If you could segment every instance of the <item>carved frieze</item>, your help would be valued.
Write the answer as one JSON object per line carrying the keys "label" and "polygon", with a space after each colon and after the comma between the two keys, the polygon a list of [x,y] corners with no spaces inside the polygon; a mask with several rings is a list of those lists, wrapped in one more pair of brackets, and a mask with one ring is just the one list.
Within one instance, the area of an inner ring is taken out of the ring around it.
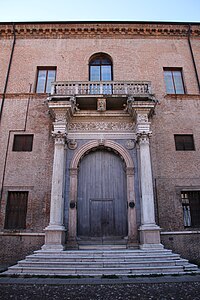
{"label": "carved frieze", "polygon": [[121,122],[78,122],[74,123],[70,123],[68,126],[68,130],[71,131],[79,132],[84,131],[131,131],[135,128],[134,127],[133,123]]}

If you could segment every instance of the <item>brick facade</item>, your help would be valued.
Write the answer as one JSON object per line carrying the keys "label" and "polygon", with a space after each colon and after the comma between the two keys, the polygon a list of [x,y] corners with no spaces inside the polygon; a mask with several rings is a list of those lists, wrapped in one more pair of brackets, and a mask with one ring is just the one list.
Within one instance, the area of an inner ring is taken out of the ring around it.
{"label": "brick facade", "polygon": [[[14,37],[12,24],[6,23],[0,23],[0,60],[1,64],[0,81],[1,114],[0,133],[0,182],[1,186],[0,213],[0,240],[4,249],[1,260],[5,263],[12,263],[34,250],[38,250],[43,243],[44,229],[49,223],[54,147],[54,142],[51,134],[52,130],[53,118],[49,113],[47,102],[48,94],[35,94],[37,75],[37,67],[46,66],[56,67],[56,81],[73,81],[80,82],[89,80],[89,58],[96,53],[106,53],[112,58],[113,68],[113,81],[151,81],[152,92],[158,102],[151,120],[151,127],[152,135],[150,141],[153,177],[156,222],[161,228],[161,242],[167,247],[189,259],[199,261],[200,255],[198,243],[200,228],[184,228],[183,213],[181,198],[181,190],[200,191],[200,178],[199,174],[200,156],[200,120],[199,116],[200,92],[188,40],[189,24],[171,23],[117,23],[113,22],[85,23],[75,23],[16,23],[15,28],[16,38],[6,92],[5,86],[9,63]],[[26,229],[16,230],[4,229],[8,191],[29,191],[26,221]],[[116,115],[103,114],[90,111],[85,115],[81,115],[81,111],[74,115],[70,122],[80,123],[93,122],[133,122],[130,116],[122,110]],[[166,94],[163,68],[181,68],[185,90],[185,94]],[[34,134],[33,148],[32,152],[12,152],[14,134],[26,134]],[[200,24],[191,24],[190,40],[198,74],[200,75]],[[174,134],[193,134],[196,151],[175,151]],[[98,140],[101,129],[90,131],[85,130],[80,132],[69,130],[69,138],[78,141],[78,147],[91,139],[95,139],[96,131]],[[130,130],[113,132],[111,129],[109,139],[120,140],[120,135],[124,134],[121,144],[125,145],[126,140],[134,139],[134,133]],[[139,179],[135,177],[136,197],[139,203]],[[139,224],[140,205],[136,203],[137,224]],[[65,194],[65,207],[68,208],[69,195]],[[70,164],[71,154],[67,154],[67,164]],[[68,177],[65,190],[68,191],[69,179]],[[131,157],[136,161],[136,152]],[[16,255],[11,255],[14,248]]]}

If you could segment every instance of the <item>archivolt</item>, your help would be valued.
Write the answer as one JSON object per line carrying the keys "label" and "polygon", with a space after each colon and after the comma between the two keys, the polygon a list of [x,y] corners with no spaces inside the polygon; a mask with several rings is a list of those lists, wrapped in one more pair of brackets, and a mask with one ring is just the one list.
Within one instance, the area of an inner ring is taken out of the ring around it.
{"label": "archivolt", "polygon": [[123,147],[119,144],[111,140],[93,140],[83,145],[75,154],[71,162],[70,169],[77,169],[80,160],[85,154],[93,149],[98,148],[109,148],[113,150],[119,154],[119,156],[121,156],[124,161],[126,165],[126,168],[129,169],[129,170],[134,168],[132,159],[130,155],[124,147]]}

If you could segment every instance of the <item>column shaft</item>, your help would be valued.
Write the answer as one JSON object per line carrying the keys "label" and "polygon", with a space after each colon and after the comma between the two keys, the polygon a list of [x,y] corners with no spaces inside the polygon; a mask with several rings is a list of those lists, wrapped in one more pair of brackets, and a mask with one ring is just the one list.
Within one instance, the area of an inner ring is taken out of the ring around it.
{"label": "column shaft", "polygon": [[65,228],[63,224],[64,200],[63,194],[64,188],[64,181],[65,159],[65,133],[60,134],[56,134],[55,138],[54,157],[53,165],[52,184],[51,196],[50,217],[50,221],[49,225],[45,229],[45,244],[42,246],[42,250],[51,250],[60,251],[64,250],[65,240]]}
{"label": "column shaft", "polygon": [[155,224],[155,220],[154,201],[153,187],[152,176],[151,161],[149,145],[149,136],[146,134],[140,136],[140,142],[139,140],[140,148],[140,163],[141,185],[141,191],[142,195],[141,208],[141,221],[142,225],[151,224]]}
{"label": "column shaft", "polygon": [[55,140],[54,160],[53,167],[52,184],[51,199],[50,220],[50,226],[63,226],[63,219],[64,199],[63,195],[64,175],[64,170],[65,152],[64,148],[65,144],[65,139],[62,137],[56,137]]}

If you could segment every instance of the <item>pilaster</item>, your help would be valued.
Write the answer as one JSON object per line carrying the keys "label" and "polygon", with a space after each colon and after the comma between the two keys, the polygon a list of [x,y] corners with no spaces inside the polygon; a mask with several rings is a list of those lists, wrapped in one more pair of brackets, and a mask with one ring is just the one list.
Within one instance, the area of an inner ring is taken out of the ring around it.
{"label": "pilaster", "polygon": [[49,224],[45,229],[45,243],[42,248],[44,250],[53,250],[60,251],[64,250],[65,244],[65,228],[63,223],[64,205],[64,193],[65,171],[65,159],[66,153],[65,146],[67,134],[67,125],[70,119],[73,114],[73,103],[68,101],[66,102],[49,102],[48,105],[50,112],[54,119],[52,135],[54,139],[54,156],[53,167],[52,182],[51,195],[50,216],[50,220]]}
{"label": "pilaster", "polygon": [[151,125],[151,118],[154,112],[156,102],[151,99],[144,101],[135,101],[132,97],[128,103],[128,109],[129,113],[133,116],[135,123],[135,130],[137,137],[137,141],[139,145],[139,163],[141,195],[141,199],[140,203],[141,207],[141,224],[139,228],[140,236],[140,248],[145,249],[150,249],[154,248],[156,249],[163,248],[163,246],[160,242],[160,228],[155,222],[155,216],[154,197],[153,184],[152,173],[151,160],[150,149]]}

